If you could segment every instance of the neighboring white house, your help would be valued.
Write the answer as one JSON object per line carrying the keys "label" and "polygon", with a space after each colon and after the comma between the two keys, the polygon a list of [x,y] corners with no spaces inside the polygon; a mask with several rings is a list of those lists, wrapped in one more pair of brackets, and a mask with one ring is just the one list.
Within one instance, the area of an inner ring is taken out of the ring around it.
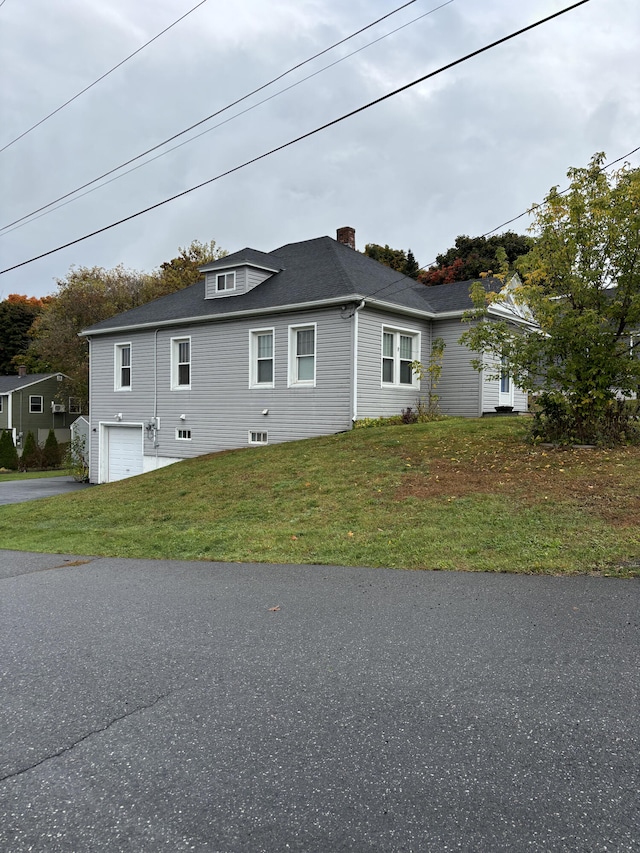
{"label": "neighboring white house", "polygon": [[[472,307],[468,282],[427,287],[355,251],[355,233],[350,227],[338,230],[338,240],[324,237],[287,245],[268,253],[247,248],[202,267],[206,280],[83,330],[90,343],[90,481],[113,481],[199,454],[251,445],[269,444],[349,430],[356,419],[391,415],[413,406],[426,389],[410,366],[415,359],[428,363],[432,342],[437,336],[446,340],[442,374],[437,391],[444,414],[476,417],[505,405],[526,412],[526,396],[506,378],[495,379],[470,367],[471,352],[459,344],[462,315]],[[497,306],[489,310],[509,316],[509,308]],[[489,278],[487,288],[500,289],[500,282]]]}

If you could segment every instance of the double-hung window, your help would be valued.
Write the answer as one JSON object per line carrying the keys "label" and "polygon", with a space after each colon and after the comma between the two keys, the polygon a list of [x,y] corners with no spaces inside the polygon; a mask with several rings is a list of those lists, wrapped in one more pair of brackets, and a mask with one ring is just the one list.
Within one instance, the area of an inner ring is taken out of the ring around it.
{"label": "double-hung window", "polygon": [[316,376],[316,324],[297,327],[290,327],[289,332],[289,385],[315,386]]}
{"label": "double-hung window", "polygon": [[262,330],[255,330],[251,332],[250,347],[250,356],[251,360],[250,371],[250,387],[274,387],[274,329],[264,329]]}
{"label": "double-hung window", "polygon": [[40,395],[29,395],[29,413],[43,413],[43,397]]}
{"label": "double-hung window", "polygon": [[236,286],[236,276],[235,272],[228,272],[226,273],[219,273],[216,277],[216,291],[219,292],[235,290]]}
{"label": "double-hung window", "polygon": [[124,390],[131,390],[132,383],[131,368],[132,364],[131,359],[131,344],[128,343],[124,344],[115,344],[115,390],[119,391]]}
{"label": "double-hung window", "polygon": [[417,386],[419,382],[412,368],[412,362],[419,359],[420,347],[420,335],[415,332],[386,328],[382,329],[382,385]]}
{"label": "double-hung window", "polygon": [[171,385],[172,389],[181,389],[188,390],[191,386],[191,338],[176,338],[171,340],[171,354],[172,358],[171,373]]}

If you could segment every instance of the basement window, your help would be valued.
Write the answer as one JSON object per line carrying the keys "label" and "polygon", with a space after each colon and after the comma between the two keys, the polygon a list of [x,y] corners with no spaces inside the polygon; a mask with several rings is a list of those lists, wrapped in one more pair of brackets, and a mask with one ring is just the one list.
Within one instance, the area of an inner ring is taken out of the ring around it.
{"label": "basement window", "polygon": [[191,431],[190,429],[178,428],[176,431],[176,440],[185,440],[189,441],[192,437]]}
{"label": "basement window", "polygon": [[268,444],[268,433],[265,431],[249,431],[249,444],[253,445]]}

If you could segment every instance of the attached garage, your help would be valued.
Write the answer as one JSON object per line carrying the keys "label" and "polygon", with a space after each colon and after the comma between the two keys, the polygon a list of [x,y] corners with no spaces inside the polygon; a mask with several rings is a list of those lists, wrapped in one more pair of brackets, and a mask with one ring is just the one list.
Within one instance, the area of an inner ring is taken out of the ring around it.
{"label": "attached garage", "polygon": [[122,425],[103,425],[101,446],[102,450],[101,481],[106,482],[116,481],[143,473],[143,430],[141,425]]}

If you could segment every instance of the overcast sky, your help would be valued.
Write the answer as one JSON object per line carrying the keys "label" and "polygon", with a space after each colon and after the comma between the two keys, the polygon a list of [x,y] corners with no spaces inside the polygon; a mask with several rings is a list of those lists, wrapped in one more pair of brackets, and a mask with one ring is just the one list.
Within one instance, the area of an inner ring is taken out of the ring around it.
{"label": "overcast sky", "polygon": [[[132,221],[0,277],[0,300],[15,292],[39,297],[54,291],[71,266],[124,267],[151,271],[195,239],[211,240],[231,252],[249,246],[266,252],[290,242],[334,234],[338,226],[354,226],[358,250],[371,242],[412,250],[421,265],[428,265],[461,234],[480,235],[527,209],[554,185],[565,186],[568,167],[585,165],[596,150],[614,159],[640,145],[640,0],[591,0],[585,5],[441,74],[342,123]],[[400,5],[401,0],[209,0],[96,86],[0,154],[0,226],[4,226],[85,183],[214,112]],[[570,4],[569,0],[456,0],[411,24],[445,0],[418,0],[396,14],[172,144],[183,141],[340,59],[344,61],[164,156],[42,217],[0,235],[0,265],[3,269],[82,236],[232,168]],[[0,6],[0,147],[7,144],[196,5],[195,0],[6,0]],[[350,57],[349,53],[405,24],[410,25]],[[529,223],[525,217],[509,227],[523,232]],[[639,167],[638,152],[629,161]]]}

